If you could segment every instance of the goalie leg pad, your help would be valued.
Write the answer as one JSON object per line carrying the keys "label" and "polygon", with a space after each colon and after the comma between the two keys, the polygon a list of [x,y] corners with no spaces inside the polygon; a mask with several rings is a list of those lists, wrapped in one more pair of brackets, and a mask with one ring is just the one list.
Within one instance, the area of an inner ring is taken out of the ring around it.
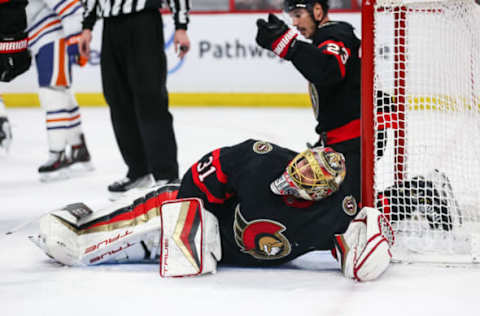
{"label": "goalie leg pad", "polygon": [[191,276],[208,273],[215,273],[217,263],[221,258],[221,246],[218,221],[214,215],[204,209],[202,201],[197,198],[189,198],[165,202],[161,207],[161,214],[162,228],[160,246],[161,250],[160,257],[160,275],[163,277],[170,277]]}
{"label": "goalie leg pad", "polygon": [[142,262],[157,261],[159,254],[160,230],[160,204],[165,197],[165,190],[155,190],[142,195],[137,195],[128,200],[124,199],[103,209],[93,212],[83,203],[78,203],[70,205],[42,216],[39,225],[39,233],[35,236],[29,238],[48,255],[61,263],[72,266],[81,266],[105,263]]}

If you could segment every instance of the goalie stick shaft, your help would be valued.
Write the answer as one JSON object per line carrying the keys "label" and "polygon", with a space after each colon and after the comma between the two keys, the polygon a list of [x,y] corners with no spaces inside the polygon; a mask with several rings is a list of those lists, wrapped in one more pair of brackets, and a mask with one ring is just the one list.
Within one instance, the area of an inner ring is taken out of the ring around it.
{"label": "goalie stick shaft", "polygon": [[9,229],[5,232],[2,234],[2,238],[4,238],[7,236],[11,235],[20,231],[31,224],[38,220],[45,214],[47,214],[47,212],[45,213],[40,214],[42,215],[37,216],[32,219],[21,223]]}

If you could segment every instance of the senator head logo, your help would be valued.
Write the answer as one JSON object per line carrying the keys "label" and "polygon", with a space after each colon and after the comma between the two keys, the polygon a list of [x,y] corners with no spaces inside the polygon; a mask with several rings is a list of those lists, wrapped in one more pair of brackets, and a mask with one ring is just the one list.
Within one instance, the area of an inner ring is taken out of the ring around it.
{"label": "senator head logo", "polygon": [[291,251],[291,247],[290,243],[282,233],[287,228],[279,223],[274,221],[263,219],[256,220],[249,222],[245,220],[240,211],[240,207],[238,204],[235,210],[234,230],[235,240],[242,251],[249,254],[255,258],[264,260],[277,259],[287,256]]}

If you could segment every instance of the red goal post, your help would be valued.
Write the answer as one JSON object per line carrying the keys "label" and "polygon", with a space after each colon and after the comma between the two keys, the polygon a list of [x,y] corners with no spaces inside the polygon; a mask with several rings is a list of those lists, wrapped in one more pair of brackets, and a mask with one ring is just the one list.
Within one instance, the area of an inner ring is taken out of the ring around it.
{"label": "red goal post", "polygon": [[[473,0],[364,0],[362,8],[362,205],[376,207],[388,215],[397,234],[398,243],[393,250],[394,259],[399,261],[456,262],[480,262],[480,49],[480,6]],[[385,191],[391,195],[385,200]],[[410,186],[417,186],[414,191]]]}

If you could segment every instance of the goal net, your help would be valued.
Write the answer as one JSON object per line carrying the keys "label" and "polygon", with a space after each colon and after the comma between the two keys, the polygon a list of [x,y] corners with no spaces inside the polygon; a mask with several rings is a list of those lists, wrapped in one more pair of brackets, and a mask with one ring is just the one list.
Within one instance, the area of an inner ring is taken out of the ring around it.
{"label": "goal net", "polygon": [[396,234],[396,243],[392,251],[394,260],[414,262],[420,261],[454,263],[480,262],[480,32],[480,6],[473,0],[364,0],[362,12],[362,204],[377,207],[389,217]]}

